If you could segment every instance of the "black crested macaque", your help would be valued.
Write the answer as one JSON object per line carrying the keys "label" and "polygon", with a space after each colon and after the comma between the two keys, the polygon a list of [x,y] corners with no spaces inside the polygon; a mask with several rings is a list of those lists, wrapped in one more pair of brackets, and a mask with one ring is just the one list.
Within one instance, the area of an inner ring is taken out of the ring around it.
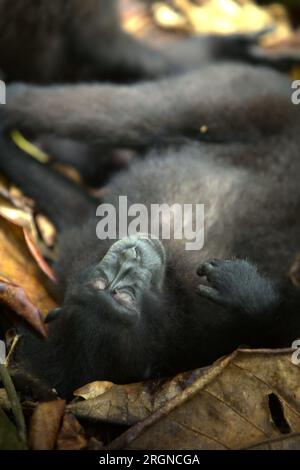
{"label": "black crested macaque", "polygon": [[234,35],[226,37],[212,35],[180,41],[165,50],[156,49],[144,44],[122,30],[118,13],[118,2],[114,0],[20,0],[12,2],[11,0],[0,0],[0,67],[6,81],[23,81],[37,83],[67,82],[93,80],[130,81],[141,79],[151,79],[203,65],[211,61],[228,59],[237,60],[251,60],[250,48],[256,43],[258,35]]}
{"label": "black crested macaque", "polygon": [[[131,82],[137,80],[145,80],[178,74],[212,63],[229,60],[252,62],[261,62],[251,52],[258,43],[259,38],[265,31],[253,34],[213,35],[203,35],[176,41],[172,44],[162,48],[152,48],[131,36],[122,30],[118,13],[118,2],[114,0],[41,0],[37,2],[33,0],[19,0],[15,3],[8,0],[0,0],[0,77],[5,79],[6,83],[18,81],[41,84],[89,82],[93,81],[118,82]],[[77,142],[71,139],[63,139],[49,135],[39,136],[37,143],[50,154],[52,163],[59,162],[68,164],[76,152],[76,161],[72,162],[81,172],[82,178],[92,185],[103,184],[112,173],[127,166],[132,156],[106,150],[106,156],[101,159],[101,176],[99,169],[98,146],[90,143]],[[281,66],[265,56],[262,62],[277,67]],[[85,159],[89,159],[89,165],[81,165]]]}
{"label": "black crested macaque", "polygon": [[[19,0],[15,2],[8,0],[0,0],[0,77],[5,79],[6,83],[17,81],[39,84],[68,83],[99,81],[118,82],[131,82],[137,80],[153,79],[163,76],[177,74],[193,68],[202,67],[208,63],[227,60],[255,61],[250,52],[252,47],[257,44],[258,37],[263,33],[243,35],[238,34],[227,36],[207,35],[175,41],[172,45],[159,49],[150,47],[123,31],[121,27],[118,12],[118,2],[114,0],[39,0]],[[76,155],[75,166],[82,171],[82,161],[88,157],[89,164],[82,173],[83,179],[93,185],[102,184],[113,172],[128,165],[128,156],[124,159],[122,155],[106,151],[106,164],[102,158],[100,177],[98,151],[97,146],[46,135],[39,136],[38,143],[52,158],[52,162],[68,163],[75,151]]]}
{"label": "black crested macaque", "polygon": [[[90,381],[103,379],[123,383],[170,375],[176,372],[206,365],[240,345],[255,347],[289,346],[300,334],[300,291],[290,285],[286,275],[300,244],[300,169],[299,146],[300,108],[291,104],[289,79],[264,68],[254,69],[248,66],[219,66],[202,74],[116,90],[115,102],[103,97],[114,97],[110,87],[97,94],[96,89],[79,88],[75,105],[69,95],[63,95],[68,106],[77,108],[83,96],[96,102],[93,110],[86,103],[79,113],[64,114],[55,93],[47,118],[41,120],[40,130],[49,123],[53,131],[75,135],[98,136],[106,143],[148,144],[157,135],[166,139],[207,125],[208,142],[187,142],[182,145],[161,147],[113,178],[101,203],[109,203],[115,207],[118,221],[119,195],[128,196],[128,206],[144,203],[150,215],[151,204],[205,204],[204,247],[197,251],[186,251],[186,239],[152,240],[141,234],[116,240],[100,240],[96,235],[101,218],[95,214],[99,202],[54,170],[25,155],[2,135],[0,142],[0,170],[22,188],[56,224],[60,233],[60,258],[55,267],[63,297],[61,308],[49,314],[49,335],[46,341],[25,332],[16,351],[16,360],[57,389],[61,396],[70,397],[74,389]],[[172,215],[159,221],[162,227],[171,220]],[[44,96],[37,92],[38,101]],[[9,103],[8,114],[13,111]]]}

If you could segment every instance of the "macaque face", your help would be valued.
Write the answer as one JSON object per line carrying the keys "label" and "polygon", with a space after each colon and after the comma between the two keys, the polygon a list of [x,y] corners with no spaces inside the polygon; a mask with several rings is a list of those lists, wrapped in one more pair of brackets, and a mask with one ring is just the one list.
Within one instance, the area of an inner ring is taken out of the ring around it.
{"label": "macaque face", "polygon": [[80,275],[77,285],[72,287],[65,300],[66,304],[76,302],[77,294],[80,295],[80,304],[86,297],[87,302],[99,311],[101,317],[105,316],[105,311],[109,310],[114,312],[113,315],[126,323],[136,322],[141,316],[142,308],[145,298],[161,292],[164,280],[166,259],[164,247],[158,239],[152,239],[145,235],[140,235],[121,239],[113,244],[99,263],[91,267]]}

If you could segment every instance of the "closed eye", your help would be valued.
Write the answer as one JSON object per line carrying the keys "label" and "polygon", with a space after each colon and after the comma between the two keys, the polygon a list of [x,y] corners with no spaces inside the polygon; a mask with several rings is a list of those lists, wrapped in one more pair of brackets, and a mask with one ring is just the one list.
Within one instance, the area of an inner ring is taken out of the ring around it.
{"label": "closed eye", "polygon": [[102,278],[99,278],[94,280],[90,282],[89,281],[89,286],[97,290],[105,290],[108,286],[108,284],[106,280]]}

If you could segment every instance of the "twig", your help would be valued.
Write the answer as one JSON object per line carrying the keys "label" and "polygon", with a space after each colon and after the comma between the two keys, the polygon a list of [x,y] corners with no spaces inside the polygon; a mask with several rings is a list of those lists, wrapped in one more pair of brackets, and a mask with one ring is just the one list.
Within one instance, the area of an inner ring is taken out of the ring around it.
{"label": "twig", "polygon": [[[8,398],[10,402],[12,411],[15,421],[19,437],[26,445],[27,440],[26,437],[26,428],[25,421],[20,401],[13,382],[10,376],[9,372],[7,368],[6,363],[0,363],[0,374],[1,380],[7,393]],[[17,340],[13,344],[13,348],[17,341]]]}
{"label": "twig", "polygon": [[7,368],[9,365],[10,360],[15,350],[17,344],[21,336],[17,335],[13,338],[12,344],[5,360],[5,364]]}

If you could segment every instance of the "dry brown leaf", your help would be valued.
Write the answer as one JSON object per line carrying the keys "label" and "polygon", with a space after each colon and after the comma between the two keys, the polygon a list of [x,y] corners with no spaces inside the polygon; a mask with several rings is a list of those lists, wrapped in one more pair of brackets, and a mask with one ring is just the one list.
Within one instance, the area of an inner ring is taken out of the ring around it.
{"label": "dry brown leaf", "polygon": [[300,448],[300,433],[295,433],[297,434],[291,434],[283,436],[277,439],[270,440],[249,448],[247,449],[252,450],[299,450]]}
{"label": "dry brown leaf", "polygon": [[[145,2],[140,2],[140,0],[123,0],[120,3],[120,14],[123,29],[133,35],[141,38],[146,42],[150,44],[157,44],[160,48],[164,43],[167,44],[183,36],[182,32],[179,33],[178,30],[175,32],[168,29],[163,29],[154,22],[152,11]],[[184,37],[188,34],[184,33]]]}
{"label": "dry brown leaf", "polygon": [[39,311],[30,301],[21,287],[15,285],[0,281],[0,301],[2,302],[28,322],[35,330],[39,332],[44,336],[46,336],[46,329],[43,320]]}
{"label": "dry brown leaf", "polygon": [[197,377],[203,372],[199,369],[195,371],[180,374],[169,380],[161,380],[144,382],[126,385],[117,385],[110,382],[94,382],[76,391],[74,395],[83,397],[85,400],[68,405],[67,409],[72,411],[77,417],[108,422],[116,424],[131,425],[144,419],[150,415],[183,390]]}
{"label": "dry brown leaf", "polygon": [[96,398],[105,393],[113,387],[115,385],[111,382],[107,381],[96,381],[91,383],[90,383],[78,389],[74,392],[74,396],[83,398],[86,400],[90,400],[94,398]]}
{"label": "dry brown leaf", "polygon": [[50,220],[45,216],[44,215],[40,213],[36,215],[35,220],[42,237],[43,241],[44,241],[48,248],[52,248],[54,246],[56,238],[56,231],[54,226]]}
{"label": "dry brown leaf", "polygon": [[75,417],[70,413],[66,413],[63,419],[62,425],[57,441],[57,450],[81,450],[87,447],[87,440],[85,436],[85,433],[82,427]]}
{"label": "dry brown leaf", "polygon": [[32,212],[32,208],[24,198],[11,195],[2,183],[0,189],[0,301],[26,320],[31,326],[44,335],[46,331],[41,314],[45,316],[57,304],[49,296],[41,281],[40,268],[46,276],[54,282],[56,282],[54,273],[43,257],[37,245],[38,234]]}
{"label": "dry brown leaf", "polygon": [[122,26],[126,31],[133,35],[137,36],[144,35],[148,28],[152,28],[153,22],[152,17],[145,4],[139,1],[135,0],[123,0],[120,4],[120,12],[121,16]]}
{"label": "dry brown leaf", "polygon": [[269,28],[273,29],[268,35],[268,42],[288,38],[291,34],[292,30],[286,9],[279,5],[274,8],[260,6],[255,2],[251,0],[205,0],[200,4],[191,0],[173,0],[171,4],[164,2],[156,2],[153,7],[154,20],[162,27],[181,30],[185,30],[191,33],[203,33],[208,34],[212,33],[223,34],[243,33],[260,31]]}
{"label": "dry brown leaf", "polygon": [[[0,282],[7,284],[3,288],[3,302],[9,300],[8,305],[11,306],[14,304],[21,307],[24,299],[27,306],[30,304],[40,311],[44,317],[56,304],[47,292],[41,281],[41,273],[39,268],[31,255],[25,242],[22,229],[0,218]],[[21,295],[21,290],[14,291],[21,296],[14,300],[8,296],[7,289],[9,284],[11,285],[8,293],[13,294],[13,290],[18,286],[24,290],[25,296]],[[23,308],[16,310],[19,314],[23,315]]]}
{"label": "dry brown leaf", "polygon": [[39,239],[34,217],[33,215],[32,208],[25,199],[20,199],[11,196],[5,188],[0,185],[0,216],[18,227],[22,230],[27,245],[33,257],[42,271],[54,282],[56,281],[53,271],[43,257],[38,246]]}
{"label": "dry brown leaf", "polygon": [[1,206],[4,198],[5,203],[10,202],[12,207],[21,209],[26,212],[31,212],[34,206],[34,201],[30,198],[26,197],[20,189],[13,185],[8,183],[8,181],[0,174],[0,184]]}
{"label": "dry brown leaf", "polygon": [[55,284],[57,283],[57,280],[53,270],[51,268],[43,257],[39,249],[34,240],[30,234],[26,229],[23,229],[24,236],[25,240],[30,252],[40,268],[47,277]]}
{"label": "dry brown leaf", "polygon": [[292,350],[238,350],[230,356],[218,361],[210,368],[193,380],[187,388],[177,395],[164,406],[142,422],[137,424],[110,444],[109,449],[125,448],[133,449],[243,449],[280,439],[286,434],[294,435],[300,432],[300,366],[294,365],[291,361]]}
{"label": "dry brown leaf", "polygon": [[61,399],[38,404],[33,413],[31,419],[29,433],[29,445],[32,450],[52,450],[55,446],[63,417],[65,408],[65,401]]}
{"label": "dry brown leaf", "polygon": [[0,214],[2,217],[18,226],[25,228],[31,233],[36,234],[36,231],[31,214],[28,212],[22,209],[14,207],[9,203],[5,201],[1,197],[0,202]]}

